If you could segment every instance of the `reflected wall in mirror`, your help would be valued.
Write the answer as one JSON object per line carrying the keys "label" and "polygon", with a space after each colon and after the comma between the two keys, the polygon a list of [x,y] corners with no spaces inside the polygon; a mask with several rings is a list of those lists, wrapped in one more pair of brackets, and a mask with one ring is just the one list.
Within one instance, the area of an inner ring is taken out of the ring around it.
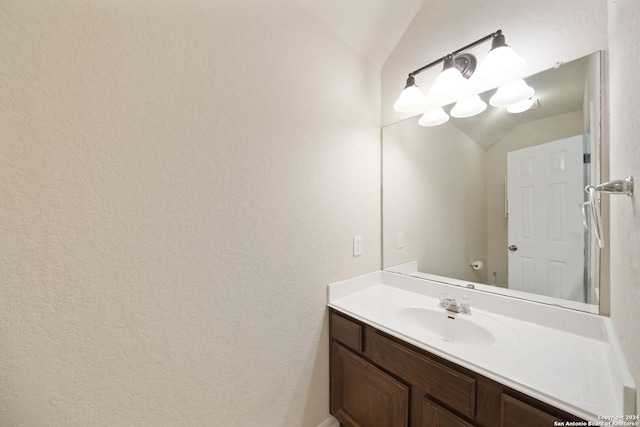
{"label": "reflected wall in mirror", "polygon": [[[476,288],[592,312],[598,312],[599,252],[591,236],[589,218],[583,223],[582,205],[586,200],[585,186],[600,181],[600,53],[595,53],[526,78],[526,82],[536,90],[534,107],[515,115],[502,108],[490,108],[475,117],[451,120],[438,127],[420,127],[415,117],[383,127],[383,269],[456,284],[476,283]],[[487,103],[495,89],[480,95]]]}

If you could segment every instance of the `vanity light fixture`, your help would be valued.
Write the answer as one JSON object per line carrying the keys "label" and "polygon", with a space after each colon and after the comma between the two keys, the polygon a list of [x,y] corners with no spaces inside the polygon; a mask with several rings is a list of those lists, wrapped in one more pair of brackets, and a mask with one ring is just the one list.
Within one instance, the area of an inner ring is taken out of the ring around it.
{"label": "vanity light fixture", "polygon": [[525,65],[525,60],[516,54],[514,50],[506,44],[504,35],[500,33],[495,36],[492,41],[492,48],[484,59],[476,77],[486,81],[499,82],[507,79],[523,69]]}
{"label": "vanity light fixture", "polygon": [[417,123],[420,125],[429,127],[433,126],[437,126],[444,123],[448,121],[450,117],[443,109],[442,107],[438,107],[424,113]]}
{"label": "vanity light fixture", "polygon": [[487,108],[487,104],[477,95],[473,95],[462,99],[457,102],[450,112],[451,116],[458,118],[464,118],[473,116],[478,114],[482,112]]}
{"label": "vanity light fixture", "polygon": [[[459,95],[463,90],[467,83],[467,78],[472,75],[475,68],[476,61],[475,56],[469,54],[463,54],[454,59],[454,55],[449,55],[445,57],[443,70],[438,76],[434,84],[428,93],[429,97],[436,100],[448,99]],[[456,63],[464,65],[456,66]],[[461,72],[464,71],[467,77]]]}
{"label": "vanity light fixture", "polygon": [[406,85],[399,98],[394,104],[394,110],[401,112],[411,112],[423,108],[427,101],[426,98],[415,83],[415,79],[413,75],[409,75]]}
{"label": "vanity light fixture", "polygon": [[[452,116],[462,118],[478,114],[486,109],[486,103],[477,96],[477,92],[470,87],[469,78],[475,73],[477,60],[473,54],[463,52],[492,39],[492,47],[480,67],[474,79],[479,87],[495,86],[512,77],[524,67],[524,60],[520,57],[507,45],[501,30],[497,31],[486,36],[408,74],[406,85],[399,98],[394,104],[394,109],[399,112],[408,113],[418,113],[424,110],[429,104],[430,98],[437,106],[439,102],[459,100],[451,112]],[[415,75],[443,62],[443,69],[428,92],[428,99],[422,92],[415,82]],[[433,127],[436,122],[443,123],[448,120],[448,114],[439,106],[436,110],[426,112],[420,120],[420,124]],[[518,98],[519,101],[526,98]]]}
{"label": "vanity light fixture", "polygon": [[507,106],[506,109],[508,112],[516,114],[526,111],[530,109],[535,105],[537,106],[537,100],[534,100],[534,98],[529,98],[519,102]]}
{"label": "vanity light fixture", "polygon": [[535,92],[533,88],[527,85],[524,80],[520,79],[512,82],[507,83],[499,87],[495,94],[490,98],[489,103],[495,107],[504,107],[524,101],[531,97]]}

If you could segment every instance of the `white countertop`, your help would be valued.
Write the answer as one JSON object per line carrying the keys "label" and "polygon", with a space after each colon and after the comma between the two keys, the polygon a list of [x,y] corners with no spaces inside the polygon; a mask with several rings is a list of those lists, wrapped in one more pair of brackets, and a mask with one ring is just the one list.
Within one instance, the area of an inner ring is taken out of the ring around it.
{"label": "white countertop", "polygon": [[[448,285],[383,271],[373,273],[329,285],[329,306],[405,341],[519,391],[590,421],[603,422],[603,417],[620,416],[633,413],[635,402],[635,385],[620,350],[610,319],[604,317]],[[494,345],[477,345],[460,342],[448,342],[399,318],[396,312],[408,307],[438,308],[438,296],[444,291],[459,300],[463,294],[471,298],[471,315],[457,315],[490,331],[496,338]]]}

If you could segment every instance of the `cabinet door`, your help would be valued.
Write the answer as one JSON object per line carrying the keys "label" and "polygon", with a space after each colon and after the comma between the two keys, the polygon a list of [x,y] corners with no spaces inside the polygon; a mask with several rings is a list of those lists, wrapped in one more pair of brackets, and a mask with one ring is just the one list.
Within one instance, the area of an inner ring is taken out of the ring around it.
{"label": "cabinet door", "polygon": [[464,416],[474,420],[476,407],[476,380],[460,371],[452,369],[443,365],[407,346],[390,339],[378,333],[369,333],[367,337],[367,355],[372,361],[408,383],[425,391],[434,401],[438,401]]}
{"label": "cabinet door", "polygon": [[331,412],[346,427],[408,427],[408,404],[409,390],[407,386],[334,341],[332,345]]}
{"label": "cabinet door", "polygon": [[472,425],[437,405],[424,397],[422,409],[423,414],[422,419],[422,427],[473,427]]}

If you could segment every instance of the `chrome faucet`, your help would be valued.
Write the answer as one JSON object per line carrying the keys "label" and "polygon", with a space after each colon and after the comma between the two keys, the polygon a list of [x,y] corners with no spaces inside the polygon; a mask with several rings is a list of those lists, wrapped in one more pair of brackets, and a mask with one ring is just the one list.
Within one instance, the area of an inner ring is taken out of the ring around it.
{"label": "chrome faucet", "polygon": [[443,308],[448,311],[456,313],[469,314],[471,313],[469,300],[467,296],[463,296],[460,304],[453,298],[445,297],[441,299],[439,306]]}

